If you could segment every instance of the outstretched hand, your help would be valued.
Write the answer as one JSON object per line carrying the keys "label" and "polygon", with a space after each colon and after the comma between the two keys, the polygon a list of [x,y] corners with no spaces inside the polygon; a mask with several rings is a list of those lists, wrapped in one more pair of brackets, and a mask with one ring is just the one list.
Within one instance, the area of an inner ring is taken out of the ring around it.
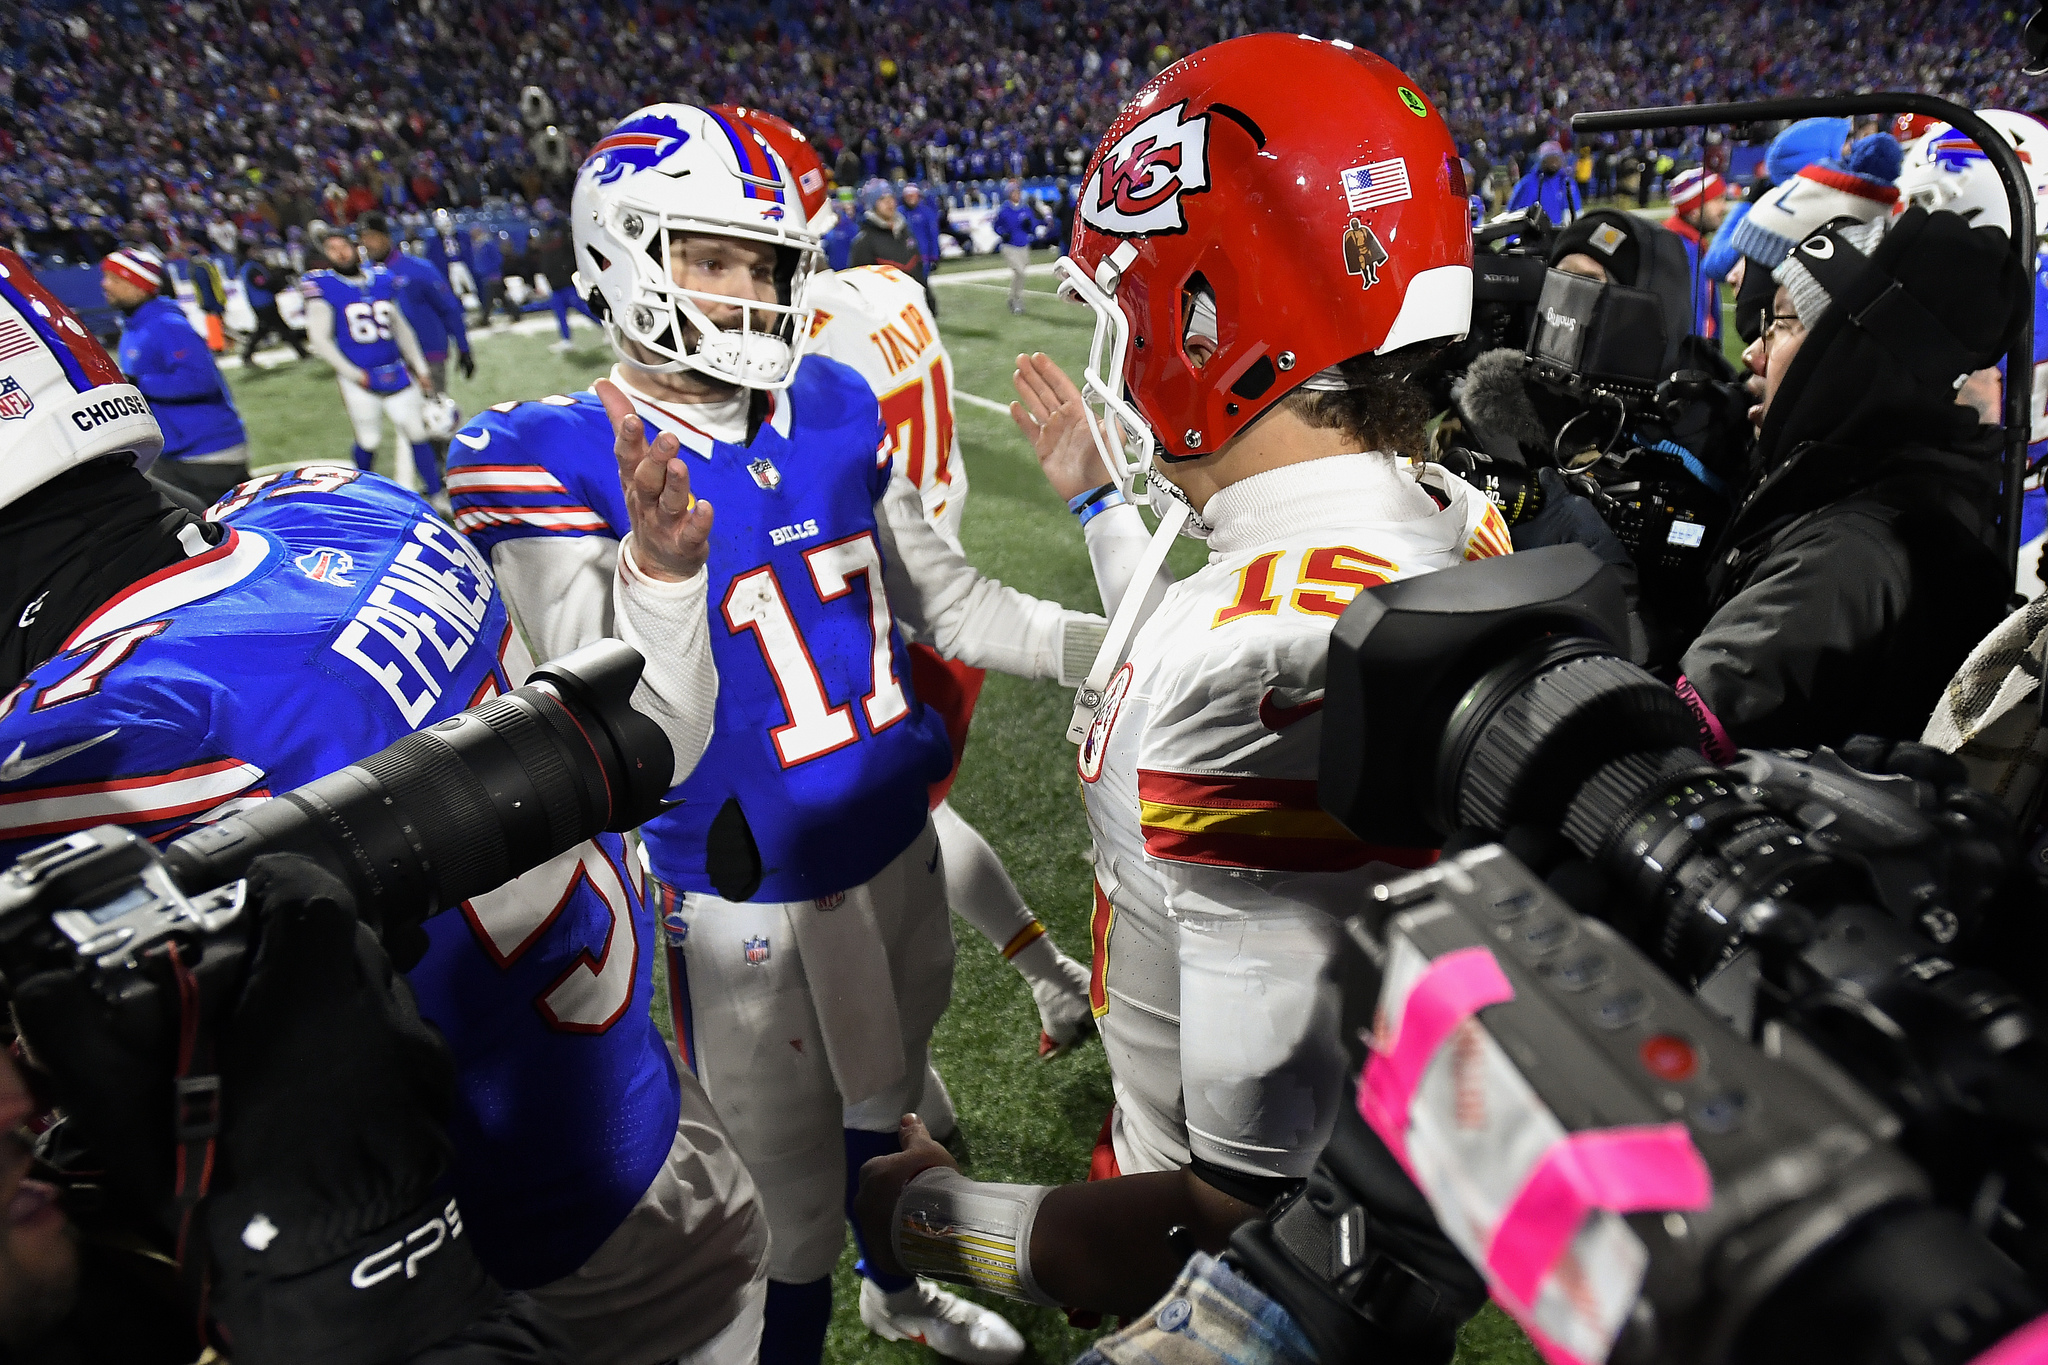
{"label": "outstretched hand", "polygon": [[914,1114],[905,1114],[898,1125],[902,1151],[868,1160],[861,1168],[854,1212],[867,1254],[877,1262],[877,1268],[888,1274],[908,1273],[896,1262],[893,1246],[892,1229],[896,1208],[905,1187],[921,1172],[941,1166],[958,1171],[958,1163],[946,1149],[930,1136],[921,1120]]}
{"label": "outstretched hand", "polygon": [[688,469],[679,457],[680,441],[673,433],[661,433],[649,442],[645,423],[635,410],[630,399],[611,381],[600,379],[595,386],[615,433],[615,454],[632,530],[632,550],[636,567],[651,579],[680,582],[693,577],[707,561],[713,517],[712,504],[692,496]]}
{"label": "outstretched hand", "polygon": [[1019,355],[1012,382],[1022,401],[1010,403],[1009,411],[1019,430],[1031,444],[1050,486],[1066,500],[1102,485],[1108,477],[1092,433],[1090,416],[1080,390],[1055,362],[1043,353]]}

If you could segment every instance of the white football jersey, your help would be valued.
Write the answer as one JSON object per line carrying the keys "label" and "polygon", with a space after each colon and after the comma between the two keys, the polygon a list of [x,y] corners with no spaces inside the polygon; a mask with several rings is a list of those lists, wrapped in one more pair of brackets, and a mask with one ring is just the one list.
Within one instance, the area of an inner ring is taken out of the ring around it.
{"label": "white football jersey", "polygon": [[[1382,454],[1337,456],[1263,473],[1216,494],[1203,513],[1215,525],[1207,567],[1172,586],[1136,635],[1078,752],[1096,863],[1091,1001],[1111,1064],[1117,1108],[1112,1137],[1123,1173],[1176,1169],[1196,1157],[1240,1173],[1304,1177],[1330,1134],[1344,1089],[1335,997],[1325,980],[1343,917],[1358,910],[1374,880],[1434,858],[1429,851],[1364,845],[1318,807],[1316,789],[1328,637],[1335,621],[1362,588],[1510,551],[1507,528],[1485,496],[1436,466],[1401,467]],[[1131,525],[1117,534],[1143,533],[1134,509],[1117,510]]]}
{"label": "white football jersey", "polygon": [[877,394],[898,471],[917,489],[928,517],[947,541],[958,550],[962,515],[968,488],[954,420],[953,368],[927,303],[924,286],[892,265],[876,264],[817,277],[810,284],[809,304],[816,309],[811,331],[811,349],[857,369]]}

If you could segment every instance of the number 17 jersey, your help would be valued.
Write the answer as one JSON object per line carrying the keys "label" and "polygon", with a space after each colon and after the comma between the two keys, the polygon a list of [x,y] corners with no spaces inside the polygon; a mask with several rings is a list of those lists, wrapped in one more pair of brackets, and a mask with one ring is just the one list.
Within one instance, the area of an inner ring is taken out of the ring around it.
{"label": "number 17 jersey", "polygon": [[[786,392],[770,395],[768,412],[747,445],[719,441],[688,423],[689,410],[634,398],[644,419],[680,437],[694,492],[716,509],[709,558],[708,626],[720,682],[714,734],[696,770],[670,795],[682,803],[642,828],[656,875],[681,890],[773,902],[813,899],[864,884],[909,845],[926,822],[928,785],[950,771],[951,754],[942,719],[912,692],[907,654],[888,601],[877,507],[893,473],[876,401],[865,380],[844,365],[813,355]],[[608,419],[595,394],[583,392],[488,410],[463,429],[451,450],[450,485],[458,527],[487,551],[513,538],[598,535],[622,541],[629,528]],[[744,898],[731,894],[757,857],[760,883]],[[515,616],[549,610],[549,603],[514,602]]]}

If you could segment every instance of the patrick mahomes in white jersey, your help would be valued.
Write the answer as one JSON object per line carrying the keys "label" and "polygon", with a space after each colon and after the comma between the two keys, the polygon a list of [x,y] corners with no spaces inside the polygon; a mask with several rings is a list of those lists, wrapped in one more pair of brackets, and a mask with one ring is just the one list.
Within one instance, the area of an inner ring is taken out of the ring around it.
{"label": "patrick mahomes in white jersey", "polygon": [[[958,551],[969,484],[958,436],[953,368],[921,284],[890,264],[878,264],[812,277],[810,350],[850,366],[865,378],[877,396],[896,470],[917,490],[927,517],[951,547]],[[942,846],[948,904],[982,934],[1029,983],[1040,1020],[1039,1054],[1050,1056],[1082,1038],[1090,1018],[1086,971],[1060,950],[1029,908],[986,839],[955,812],[945,798],[957,776],[984,672],[914,642],[909,648],[914,693],[944,717],[954,756],[951,771],[931,788],[932,821]],[[753,128],[797,176],[807,218],[825,211],[824,166],[811,143],[781,118],[758,109],[720,108]],[[946,1137],[954,1127],[950,1100],[935,1069],[928,1068],[926,1091],[918,1110],[935,1134]]]}
{"label": "patrick mahomes in white jersey", "polygon": [[[1027,1299],[1132,1315],[1154,1303],[1195,1249],[1218,1254],[1235,1229],[1308,1177],[1349,1096],[1330,974],[1340,923],[1379,878],[1434,853],[1365,845],[1319,808],[1316,777],[1328,634],[1357,594],[1380,583],[1510,551],[1507,529],[1484,496],[1441,468],[1422,464],[1429,399],[1406,378],[1469,325],[1473,278],[1462,175],[1448,127],[1400,70],[1348,43],[1269,33],[1222,42],[1166,69],[1106,129],[1080,194],[1072,253],[1056,265],[1063,293],[1091,307],[1097,327],[1081,389],[1044,356],[1020,356],[1012,415],[1082,524],[1111,626],[1069,728],[1087,801],[1095,867],[1092,1003],[1109,1055],[1117,1104],[1086,1183],[1050,1188],[972,1183],[907,1118],[903,1152],[868,1163],[857,1211],[873,1247],[887,1229],[903,1262]],[[1450,1356],[1456,1325],[1483,1303],[1484,1285],[1467,1270],[1433,1297],[1420,1325]],[[1207,540],[1209,563],[1178,584],[1162,571],[1167,548],[1179,533]],[[1409,1206],[1420,1201],[1383,1147],[1387,1185]],[[1161,517],[1150,539],[1132,501],[1142,495]],[[1401,1227],[1443,1241],[1425,1208]],[[1376,1235],[1397,1208],[1366,1196]]]}

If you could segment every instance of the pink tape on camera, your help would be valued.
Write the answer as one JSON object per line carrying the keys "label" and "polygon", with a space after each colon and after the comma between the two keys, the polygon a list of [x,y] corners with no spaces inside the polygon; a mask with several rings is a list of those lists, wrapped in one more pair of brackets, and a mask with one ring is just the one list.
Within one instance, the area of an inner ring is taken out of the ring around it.
{"label": "pink tape on camera", "polygon": [[1433,1057],[1453,1032],[1483,1007],[1512,1000],[1515,992],[1490,951],[1481,945],[1453,951],[1433,961],[1416,983],[1405,1002],[1395,1044],[1386,1052],[1374,1051],[1362,1074],[1357,1096],[1360,1113],[1412,1175],[1406,1141],[1412,1097]]}
{"label": "pink tape on camera", "polygon": [[[1711,1176],[1682,1123],[1582,1131],[1559,1140],[1536,1164],[1494,1230],[1486,1255],[1488,1275],[1503,1298],[1502,1306],[1526,1328],[1547,1360],[1576,1363],[1577,1358],[1537,1330],[1530,1310],[1541,1287],[1593,1209],[1624,1213],[1648,1210],[1692,1211],[1707,1208],[1712,1200]],[[1454,1031],[1488,1005],[1512,1001],[1515,992],[1489,949],[1476,945],[1438,957],[1411,988],[1392,1047],[1369,1057],[1358,1087],[1359,1112],[1413,1177],[1406,1140],[1413,1095],[1432,1059]],[[2024,1365],[2048,1365],[2048,1359],[2028,1358]]]}
{"label": "pink tape on camera", "polygon": [[1974,1359],[1971,1365],[2048,1365],[2048,1316],[2042,1316],[2008,1336],[1987,1352]]}

